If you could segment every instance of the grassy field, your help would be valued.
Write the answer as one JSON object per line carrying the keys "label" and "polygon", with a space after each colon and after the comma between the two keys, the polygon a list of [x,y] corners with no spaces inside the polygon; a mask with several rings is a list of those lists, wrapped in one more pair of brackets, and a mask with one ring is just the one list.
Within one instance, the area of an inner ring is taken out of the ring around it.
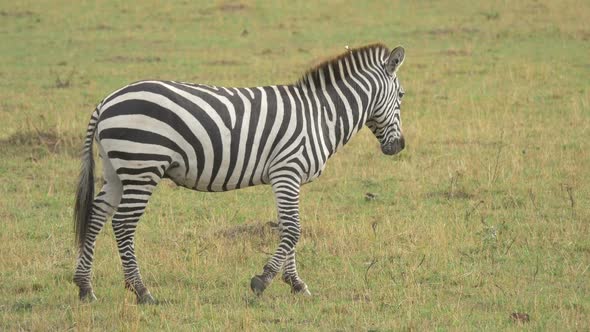
{"label": "grassy field", "polygon": [[[590,6],[587,1],[494,1],[477,4],[469,1],[351,2],[332,0],[283,2],[257,1],[207,3],[143,1],[139,4],[114,2],[2,1],[0,7],[0,330],[326,330],[385,331],[394,330],[590,330]],[[175,187],[170,181],[159,186],[138,229],[137,251],[145,281],[161,305],[137,306],[133,295],[124,289],[122,271],[110,225],[98,238],[93,286],[100,301],[90,305],[79,303],[72,279],[75,259],[71,217],[82,139],[93,107],[110,91],[138,79],[160,78],[234,86],[251,86],[294,82],[311,65],[344,51],[344,45],[359,46],[377,41],[406,48],[406,60],[399,74],[406,91],[402,110],[407,147],[399,157],[382,156],[377,141],[366,128],[329,162],[323,177],[303,188],[301,210],[303,236],[298,246],[299,270],[314,296],[309,298],[290,295],[289,288],[278,280],[258,299],[249,291],[249,279],[260,270],[279,240],[265,223],[275,219],[274,200],[268,186],[218,194],[198,193]],[[513,313],[527,313],[529,322],[511,318]],[[365,193],[376,194],[376,200],[365,200]]]}

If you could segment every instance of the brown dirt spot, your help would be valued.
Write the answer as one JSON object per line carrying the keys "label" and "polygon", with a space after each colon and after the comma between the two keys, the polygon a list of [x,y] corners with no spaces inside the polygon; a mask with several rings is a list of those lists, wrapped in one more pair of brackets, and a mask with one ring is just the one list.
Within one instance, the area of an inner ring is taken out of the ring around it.
{"label": "brown dirt spot", "polygon": [[242,11],[247,9],[247,7],[245,4],[239,3],[224,3],[219,6],[218,9],[224,12],[233,12]]}
{"label": "brown dirt spot", "polygon": [[472,75],[470,76],[477,75],[481,75],[485,73],[487,71],[483,70],[449,70],[444,72],[449,75],[455,75],[459,76],[464,75]]}
{"label": "brown dirt spot", "polygon": [[17,294],[21,294],[31,292],[38,292],[44,289],[45,288],[43,285],[36,283],[32,283],[34,284],[29,284],[25,286],[21,286],[16,288],[15,291]]}
{"label": "brown dirt spot", "polygon": [[512,320],[518,323],[525,323],[530,321],[530,318],[528,314],[526,313],[521,313],[515,312],[517,313],[512,313],[510,316]]}
{"label": "brown dirt spot", "polygon": [[441,51],[440,54],[450,56],[470,56],[471,54],[471,52],[464,50],[453,49],[449,49],[447,50]]}
{"label": "brown dirt spot", "polygon": [[474,197],[474,195],[469,193],[462,189],[454,189],[456,190],[443,191],[439,191],[431,192],[427,193],[427,197],[430,198],[443,198],[447,200],[457,199],[460,200],[465,200],[470,199]]}
{"label": "brown dirt spot", "polygon": [[150,63],[159,62],[162,60],[159,56],[154,56],[138,57],[120,56],[109,57],[103,60],[107,62],[122,63],[132,63],[137,62]]}
{"label": "brown dirt spot", "polygon": [[227,2],[218,6],[210,8],[200,9],[199,12],[202,15],[209,15],[214,14],[214,12],[220,11],[224,13],[234,13],[244,11],[248,9],[248,6],[244,4],[237,2]]}
{"label": "brown dirt spot", "polygon": [[93,29],[99,31],[111,31],[115,29],[112,26],[102,23],[93,28]]}
{"label": "brown dirt spot", "polygon": [[436,29],[428,30],[427,33],[431,35],[438,36],[442,36],[455,34],[460,33],[470,34],[474,34],[479,32],[479,29],[471,28],[459,28],[461,29],[453,28],[438,28],[440,29]]}
{"label": "brown dirt spot", "polygon": [[576,34],[576,37],[584,41],[586,41],[590,40],[590,31],[586,30],[578,30]]}
{"label": "brown dirt spot", "polygon": [[352,297],[352,301],[355,302],[370,303],[372,300],[369,294],[354,294]]}
{"label": "brown dirt spot", "polygon": [[471,141],[467,140],[449,139],[450,140],[432,141],[428,143],[431,144],[443,145],[452,146],[471,146],[492,147],[497,147],[503,144],[501,141],[478,141],[480,140]]}
{"label": "brown dirt spot", "polygon": [[81,150],[82,144],[79,138],[66,135],[60,135],[53,130],[43,131],[36,130],[34,131],[28,131],[18,132],[5,139],[0,140],[0,146],[16,146],[38,148],[44,148],[51,153],[74,153],[74,151],[79,151],[75,143],[79,143]]}
{"label": "brown dirt spot", "polygon": [[228,66],[236,66],[243,65],[244,63],[239,61],[231,60],[226,60],[220,59],[222,60],[217,60],[206,62],[203,64],[209,65]]}
{"label": "brown dirt spot", "polygon": [[15,18],[28,17],[35,15],[35,13],[31,11],[13,11],[11,12],[3,10],[1,11],[0,12],[0,16],[3,17],[11,17]]}
{"label": "brown dirt spot", "polygon": [[[275,55],[279,55],[287,53],[285,49],[285,48],[280,47],[282,48],[266,48],[261,51],[258,53],[257,54],[261,56]],[[297,51],[301,52],[301,48],[300,47]]]}
{"label": "brown dirt spot", "polygon": [[438,29],[429,30],[428,33],[428,34],[433,35],[449,35],[453,33],[454,31],[453,29],[447,28],[442,28]]}
{"label": "brown dirt spot", "polygon": [[216,232],[215,234],[217,237],[221,237],[233,240],[244,237],[265,237],[269,235],[274,235],[278,234],[278,224],[273,221],[245,224],[233,226],[227,229]]}

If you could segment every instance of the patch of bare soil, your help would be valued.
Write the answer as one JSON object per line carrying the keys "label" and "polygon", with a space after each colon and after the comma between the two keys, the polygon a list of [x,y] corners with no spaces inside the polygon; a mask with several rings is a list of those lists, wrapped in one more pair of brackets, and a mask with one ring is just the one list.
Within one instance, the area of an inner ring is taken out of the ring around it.
{"label": "patch of bare soil", "polygon": [[217,237],[221,237],[232,240],[245,237],[247,238],[256,237],[262,238],[271,235],[278,235],[278,223],[273,221],[269,221],[264,223],[262,222],[245,224],[233,226],[227,229],[216,232],[215,234]]}
{"label": "patch of bare soil", "polygon": [[11,11],[1,10],[0,13],[0,17],[10,17],[17,18],[26,17],[30,17],[35,15],[35,13],[31,11]]}
{"label": "patch of bare soil", "polygon": [[439,53],[441,54],[449,56],[470,56],[471,54],[471,52],[465,50],[457,49],[450,49],[442,51]]}
{"label": "patch of bare soil", "polygon": [[212,8],[208,8],[199,10],[199,13],[203,15],[210,15],[215,13],[216,12],[220,12],[224,14],[229,14],[241,12],[246,10],[250,7],[242,3],[236,2],[226,2]]}
{"label": "patch of bare soil", "polygon": [[431,192],[427,193],[427,197],[430,198],[443,198],[447,200],[457,199],[460,200],[464,200],[471,199],[475,196],[473,194],[469,193],[462,189],[455,189],[457,190],[439,191]]}
{"label": "patch of bare soil", "polygon": [[103,60],[107,62],[122,63],[151,63],[163,61],[160,57],[156,56],[135,57],[123,56],[115,56],[108,58],[107,58]]}
{"label": "patch of bare soil", "polygon": [[220,59],[222,60],[217,60],[206,62],[204,63],[207,65],[230,66],[236,66],[243,65],[244,63],[239,61],[231,60],[226,60]]}
{"label": "patch of bare soil", "polygon": [[225,12],[235,12],[242,11],[247,9],[247,7],[245,4],[239,3],[225,3],[218,6],[218,8],[219,10]]}
{"label": "patch of bare soil", "polygon": [[[82,141],[77,137],[73,137],[65,135],[60,135],[54,131],[39,131],[31,131],[17,132],[6,139],[0,140],[0,147],[16,147],[14,146],[38,148],[44,149],[51,153],[63,153],[74,154],[80,152],[82,145]],[[79,143],[79,147],[74,143]]]}

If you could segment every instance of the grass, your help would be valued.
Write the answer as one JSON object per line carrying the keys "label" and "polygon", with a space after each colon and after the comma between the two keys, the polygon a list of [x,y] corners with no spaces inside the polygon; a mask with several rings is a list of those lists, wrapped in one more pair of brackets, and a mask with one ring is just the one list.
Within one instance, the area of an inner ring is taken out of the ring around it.
{"label": "grass", "polygon": [[[191,2],[145,3],[28,1],[0,4],[0,176],[0,330],[471,330],[589,330],[590,315],[590,181],[590,53],[589,6],[585,1],[448,2],[334,2],[218,2],[200,6]],[[158,187],[138,230],[137,251],[147,285],[162,304],[157,306],[135,306],[133,295],[123,289],[122,273],[112,230],[106,226],[97,243],[94,283],[99,301],[90,305],[78,303],[77,290],[71,281],[75,260],[71,216],[82,139],[92,108],[109,92],[136,79],[157,78],[245,86],[294,82],[309,66],[344,50],[344,45],[359,46],[377,41],[406,47],[406,60],[400,74],[406,93],[403,116],[407,148],[399,157],[383,156],[369,130],[364,130],[330,161],[321,179],[303,188],[301,208],[303,236],[298,246],[299,270],[314,296],[309,299],[290,295],[288,287],[277,280],[260,299],[253,296],[248,288],[250,276],[259,272],[278,239],[264,224],[276,217],[270,188],[260,187],[219,194],[194,193],[166,183]],[[528,313],[530,322],[514,321],[511,313]],[[365,200],[366,192],[377,195],[375,200]]]}

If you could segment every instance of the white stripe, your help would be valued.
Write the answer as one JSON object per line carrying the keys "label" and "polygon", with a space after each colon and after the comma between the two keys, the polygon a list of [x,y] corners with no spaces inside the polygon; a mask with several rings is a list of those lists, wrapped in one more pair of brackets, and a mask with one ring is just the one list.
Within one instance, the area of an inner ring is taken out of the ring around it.
{"label": "white stripe", "polygon": [[[276,97],[276,108],[275,112],[274,123],[268,136],[266,141],[266,145],[261,155],[261,158],[259,163],[259,167],[263,167],[269,159],[269,155],[274,152],[271,150],[273,143],[277,138],[278,133],[280,128],[282,124],[285,113],[285,106],[281,96],[281,94],[277,86],[270,86],[275,93]],[[266,164],[267,169],[260,170],[264,173],[262,175],[264,181],[268,181],[268,170],[269,164]],[[279,147],[278,143],[275,149]]]}
{"label": "white stripe", "polygon": [[266,93],[262,87],[257,87],[261,94],[260,105],[260,109],[253,110],[251,111],[259,112],[258,122],[255,127],[250,129],[255,131],[254,139],[251,146],[251,151],[247,165],[246,163],[246,168],[245,175],[241,183],[241,187],[245,187],[249,185],[250,176],[255,174],[259,170],[255,169],[256,165],[256,158],[259,147],[262,134],[266,121],[267,113],[268,109]]}

